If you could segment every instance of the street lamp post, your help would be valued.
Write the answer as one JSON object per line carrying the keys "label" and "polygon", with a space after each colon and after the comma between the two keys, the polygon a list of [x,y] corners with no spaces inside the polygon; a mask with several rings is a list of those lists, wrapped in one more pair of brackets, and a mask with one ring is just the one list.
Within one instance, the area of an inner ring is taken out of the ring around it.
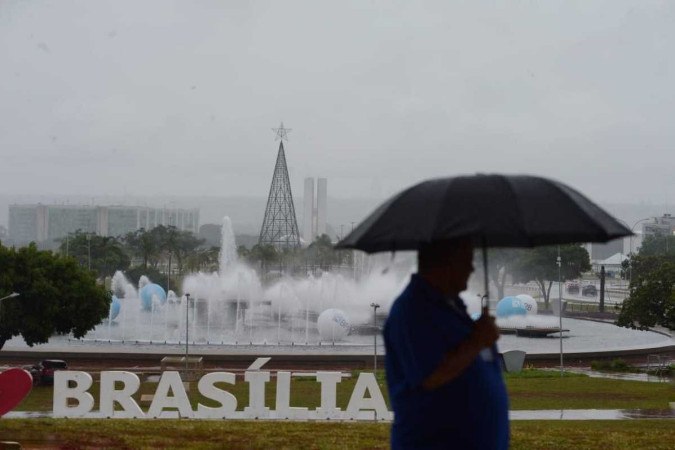
{"label": "street lamp post", "polygon": [[563,311],[562,296],[562,285],[561,268],[562,262],[560,252],[560,246],[558,246],[558,254],[557,258],[558,274],[559,296],[559,320],[560,352],[560,376],[563,377],[563,340],[562,315]]}
{"label": "street lamp post", "polygon": [[88,270],[91,270],[91,235],[87,233],[87,237],[86,237],[88,245]]}
{"label": "street lamp post", "polygon": [[[357,268],[356,261],[356,250],[352,248],[351,252],[352,274],[353,278],[355,281],[357,277],[356,275],[357,271],[356,266]],[[354,230],[354,226],[355,222],[351,222],[351,232],[352,234]]]}
{"label": "street lamp post", "polygon": [[377,368],[377,336],[378,332],[377,327],[377,321],[376,312],[378,307],[379,309],[380,305],[374,302],[369,305],[372,307],[374,311],[373,317],[374,335],[373,333],[374,339],[374,371],[376,374]]}
{"label": "street lamp post", "polygon": [[186,382],[187,380],[189,367],[188,366],[189,344],[188,337],[189,339],[189,320],[188,322],[189,314],[189,306],[190,294],[186,293],[186,331],[185,354],[185,362],[186,378]]}
{"label": "street lamp post", "polygon": [[1,298],[0,299],[0,321],[2,317],[2,301],[7,299],[16,297],[20,295],[20,294],[16,292],[12,292],[12,293],[8,295]]}

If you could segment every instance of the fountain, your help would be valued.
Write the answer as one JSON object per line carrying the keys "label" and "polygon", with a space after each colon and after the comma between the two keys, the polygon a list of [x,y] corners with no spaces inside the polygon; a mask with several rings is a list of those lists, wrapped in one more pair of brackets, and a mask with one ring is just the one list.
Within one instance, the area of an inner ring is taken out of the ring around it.
{"label": "fountain", "polygon": [[388,305],[404,286],[411,268],[391,270],[391,261],[357,280],[337,273],[325,272],[318,276],[310,275],[301,279],[284,276],[268,285],[263,285],[256,271],[238,259],[230,218],[225,217],[223,221],[219,271],[211,273],[202,272],[187,276],[183,283],[182,292],[190,294],[190,304],[185,306],[186,296],[178,297],[171,291],[165,294],[163,289],[145,277],[140,278],[138,292],[120,271],[114,275],[112,285],[119,307],[116,317],[111,316],[101,325],[87,335],[85,339],[121,342],[181,344],[185,336],[185,312],[189,314],[189,341],[196,344],[245,345],[309,346],[359,344],[358,330],[367,328],[372,321],[372,313],[369,304],[373,301]]}

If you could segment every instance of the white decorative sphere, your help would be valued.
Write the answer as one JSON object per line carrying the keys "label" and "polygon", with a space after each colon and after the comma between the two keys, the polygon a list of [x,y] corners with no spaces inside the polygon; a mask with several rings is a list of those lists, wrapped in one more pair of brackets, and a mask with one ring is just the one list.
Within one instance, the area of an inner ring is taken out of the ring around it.
{"label": "white decorative sphere", "polygon": [[317,327],[322,341],[336,341],[341,340],[349,334],[351,326],[348,318],[344,312],[338,309],[331,309],[324,310],[317,319]]}
{"label": "white decorative sphere", "polygon": [[527,315],[536,315],[538,311],[538,307],[537,303],[535,299],[529,295],[525,294],[521,294],[516,296],[517,298],[521,300],[527,311]]}

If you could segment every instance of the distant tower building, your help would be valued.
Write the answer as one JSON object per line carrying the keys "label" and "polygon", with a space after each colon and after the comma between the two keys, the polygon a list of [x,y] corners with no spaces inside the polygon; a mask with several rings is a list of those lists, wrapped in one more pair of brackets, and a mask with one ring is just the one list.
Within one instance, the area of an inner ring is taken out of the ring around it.
{"label": "distant tower building", "polygon": [[305,178],[304,183],[303,212],[303,239],[307,245],[311,244],[315,239],[316,235],[314,224],[315,223],[314,204],[314,178]]}
{"label": "distant tower building", "polygon": [[300,246],[300,239],[285,156],[283,140],[287,138],[287,133],[291,129],[285,129],[282,122],[280,128],[274,129],[276,136],[280,141],[279,149],[268,198],[267,204],[258,242],[261,245],[273,245],[278,248],[296,248]]}
{"label": "distant tower building", "polygon": [[326,234],[327,201],[327,178],[318,178],[317,187],[317,235],[321,235]]}
{"label": "distant tower building", "polygon": [[327,178],[317,178],[317,189],[316,202],[314,195],[314,178],[306,178],[304,184],[303,227],[303,238],[307,244],[313,242],[316,237],[326,233],[327,201]]}

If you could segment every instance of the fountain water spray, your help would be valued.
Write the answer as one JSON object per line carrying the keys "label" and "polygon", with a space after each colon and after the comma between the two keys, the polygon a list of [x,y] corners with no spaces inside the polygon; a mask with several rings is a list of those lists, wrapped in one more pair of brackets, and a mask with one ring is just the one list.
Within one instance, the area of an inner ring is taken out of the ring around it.
{"label": "fountain water spray", "polygon": [[[87,337],[150,342],[180,343],[188,325],[192,342],[199,343],[237,344],[316,345],[321,343],[322,337],[317,327],[317,318],[328,309],[338,310],[342,313],[330,316],[342,318],[334,327],[344,328],[345,322],[352,325],[346,332],[332,334],[324,341],[331,343],[354,342],[355,337],[346,335],[356,328],[368,325],[372,319],[369,303],[376,301],[387,311],[391,302],[403,288],[413,267],[391,270],[392,260],[386,258],[384,264],[375,267],[357,280],[350,269],[346,275],[335,272],[324,272],[317,276],[310,275],[300,278],[284,275],[268,285],[264,286],[255,270],[238,259],[234,234],[229,216],[223,219],[219,271],[210,273],[201,272],[186,276],[182,286],[182,293],[190,292],[190,305],[180,308],[181,298],[170,290],[162,300],[161,295],[153,297],[149,307],[144,312],[140,298],[145,291],[156,286],[144,275],[139,281],[139,292],[119,271],[113,278],[113,291],[122,293],[122,312],[116,320],[123,325],[93,331]],[[185,323],[187,313],[191,323]]]}

